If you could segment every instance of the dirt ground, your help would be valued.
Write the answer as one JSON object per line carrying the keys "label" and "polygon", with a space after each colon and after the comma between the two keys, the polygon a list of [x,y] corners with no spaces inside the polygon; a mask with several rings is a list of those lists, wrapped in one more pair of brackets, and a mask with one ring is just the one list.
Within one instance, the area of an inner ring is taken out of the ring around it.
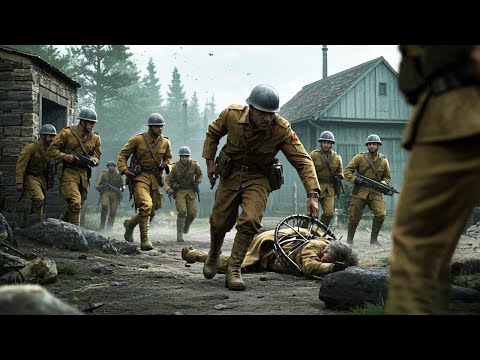
{"label": "dirt ground", "polygon": [[[175,221],[161,216],[153,220],[150,233],[155,250],[131,255],[110,255],[95,249],[86,253],[67,251],[44,246],[18,237],[19,250],[25,252],[34,251],[37,255],[52,259],[56,262],[59,275],[56,283],[44,285],[48,290],[71,305],[83,302],[104,303],[103,307],[96,310],[93,315],[257,315],[314,315],[353,314],[349,311],[333,311],[325,308],[324,303],[318,299],[321,280],[311,280],[290,275],[278,274],[271,272],[243,274],[247,287],[246,291],[235,292],[224,288],[224,274],[218,274],[213,280],[206,280],[202,273],[202,264],[196,263],[187,268],[181,257],[181,248],[190,245],[197,249],[208,251],[209,245],[208,219],[196,219],[191,227],[190,234],[184,235],[185,243],[176,243]],[[380,237],[381,247],[370,247],[368,229],[361,229],[356,233],[355,246],[362,266],[386,266],[391,247],[389,230],[382,231]],[[453,314],[480,314],[478,305],[460,304],[452,309]],[[116,221],[114,229],[103,234],[123,240],[123,221],[125,217],[119,216]],[[227,255],[230,251],[235,233],[234,228],[226,237],[223,250]],[[272,229],[281,218],[264,218],[263,225],[265,229]],[[105,265],[106,272],[98,275],[91,267],[99,263]],[[95,231],[98,219],[87,219],[86,227]],[[339,226],[335,231],[336,236],[346,238],[346,230]],[[138,226],[134,233],[135,243],[139,246]],[[472,252],[471,248],[459,247],[459,251]],[[82,255],[86,255],[86,259],[79,259]]]}

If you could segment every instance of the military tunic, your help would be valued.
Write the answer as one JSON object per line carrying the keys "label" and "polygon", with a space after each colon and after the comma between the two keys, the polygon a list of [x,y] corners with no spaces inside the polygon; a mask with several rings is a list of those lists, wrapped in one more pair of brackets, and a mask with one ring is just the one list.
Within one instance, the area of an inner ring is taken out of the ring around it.
{"label": "military tunic", "polygon": [[83,149],[73,132],[78,136],[82,143],[87,155],[91,157],[95,163],[94,167],[99,165],[101,154],[101,138],[99,134],[93,131],[89,134],[87,134],[76,126],[64,128],[55,137],[47,151],[48,155],[58,162],[63,162],[63,171],[59,175],[61,179],[59,195],[67,201],[68,206],[62,217],[63,220],[78,225],[80,224],[80,212],[84,202],[87,198],[89,182],[87,168],[81,167],[78,161],[71,164],[63,161],[65,154],[70,152],[78,154],[83,154]]}
{"label": "military tunic", "polygon": [[[354,175],[355,171],[364,176],[389,186],[391,178],[389,163],[387,158],[382,154],[378,153],[372,156],[368,150],[354,156],[350,161],[344,171],[344,175],[345,179],[353,184],[355,183],[356,176]],[[369,187],[365,185],[354,185],[351,195],[352,201],[349,208],[349,224],[358,224],[361,219],[366,204],[374,214],[374,219],[383,223],[386,213],[385,203],[383,198],[383,194],[377,189]],[[366,158],[371,160],[376,171],[370,165]]]}
{"label": "military tunic", "polygon": [[[404,132],[403,145],[412,150],[406,167],[392,232],[393,245],[390,260],[390,276],[386,314],[439,314],[447,312],[450,302],[451,283],[450,262],[466,222],[480,196],[478,177],[480,170],[480,85],[471,85],[454,88],[439,94],[433,94],[429,83],[420,95],[418,102],[413,108]],[[408,44],[407,48],[422,49],[428,68],[423,72],[434,73],[436,67],[439,75],[443,74],[442,67],[468,62],[467,55],[473,46],[455,45],[440,45],[412,46]],[[408,51],[402,57],[402,64],[415,54]],[[400,79],[410,80],[406,69],[400,73]],[[441,61],[440,65],[430,63],[434,60]]]}
{"label": "military tunic", "polygon": [[[269,180],[266,173],[268,168],[273,162],[278,151],[282,151],[290,162],[297,170],[307,192],[316,188],[320,189],[313,162],[287,120],[276,114],[271,130],[264,132],[255,132],[249,121],[250,108],[245,105],[234,104],[223,110],[216,120],[209,125],[204,144],[202,156],[206,159],[214,159],[220,139],[227,134],[226,148],[235,165],[231,174],[227,179],[221,177],[215,196],[215,201],[210,218],[210,223],[214,232],[218,234],[226,234],[235,224],[238,232],[253,236],[259,231],[270,191]],[[238,206],[242,206],[243,211],[238,215]]]}
{"label": "military tunic", "polygon": [[43,145],[40,139],[33,143],[29,143],[24,146],[17,161],[16,168],[16,184],[24,184],[24,193],[26,197],[32,200],[32,204],[31,213],[41,214],[45,200],[45,193],[48,189],[45,175],[48,170],[48,163],[47,150]]}
{"label": "military tunic", "polygon": [[321,204],[322,208],[321,222],[328,226],[330,223],[334,215],[334,202],[335,196],[334,183],[334,176],[338,174],[343,178],[343,167],[341,155],[332,150],[326,153],[322,150],[313,150],[310,155],[314,164],[318,180],[322,189],[319,200]]}
{"label": "military tunic", "polygon": [[175,199],[177,212],[179,217],[186,217],[192,220],[196,217],[197,213],[196,199],[197,195],[194,190],[194,186],[198,186],[201,182],[203,178],[203,175],[199,165],[195,160],[190,160],[185,166],[180,160],[173,164],[172,170],[165,180],[164,190],[168,192],[172,187],[172,182],[179,186],[175,191]]}
{"label": "military tunic", "polygon": [[[102,212],[107,210],[110,206],[109,224],[113,224],[114,220],[116,216],[116,212],[120,201],[121,195],[113,190],[108,188],[105,188],[102,193],[100,199],[101,204],[102,208]],[[116,169],[112,173],[108,170],[103,170],[96,185],[97,192],[103,184],[109,184],[119,190],[123,188],[125,184],[124,180],[120,174]]]}
{"label": "military tunic", "polygon": [[161,171],[150,151],[144,136],[145,135],[147,140],[150,144],[159,162],[166,161],[169,171],[173,166],[170,140],[162,135],[154,138],[149,131],[143,134],[137,134],[130,138],[126,145],[120,150],[117,161],[118,170],[122,174],[127,168],[127,160],[134,153],[138,165],[142,168],[141,173],[135,177],[134,188],[134,199],[136,206],[139,210],[140,216],[155,216],[155,210],[162,208],[162,195],[160,192],[159,178]]}

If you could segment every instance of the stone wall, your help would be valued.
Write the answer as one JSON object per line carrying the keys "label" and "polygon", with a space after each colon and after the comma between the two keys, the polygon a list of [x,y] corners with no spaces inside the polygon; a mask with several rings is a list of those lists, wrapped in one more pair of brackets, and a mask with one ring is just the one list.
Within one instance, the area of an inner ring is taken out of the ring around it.
{"label": "stone wall", "polygon": [[18,200],[20,196],[15,187],[15,173],[16,163],[21,150],[27,143],[36,139],[42,123],[42,99],[47,99],[67,108],[67,120],[63,126],[68,126],[72,124],[77,106],[77,88],[71,83],[59,76],[46,66],[24,55],[6,52],[0,49],[0,211],[13,226],[25,226],[27,221],[31,202],[27,199]]}

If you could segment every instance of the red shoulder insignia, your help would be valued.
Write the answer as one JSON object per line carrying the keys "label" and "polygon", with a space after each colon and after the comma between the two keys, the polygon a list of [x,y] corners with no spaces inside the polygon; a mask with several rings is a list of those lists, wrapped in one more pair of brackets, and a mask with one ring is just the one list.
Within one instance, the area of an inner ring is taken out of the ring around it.
{"label": "red shoulder insignia", "polygon": [[299,141],[299,139],[296,133],[292,130],[292,141]]}

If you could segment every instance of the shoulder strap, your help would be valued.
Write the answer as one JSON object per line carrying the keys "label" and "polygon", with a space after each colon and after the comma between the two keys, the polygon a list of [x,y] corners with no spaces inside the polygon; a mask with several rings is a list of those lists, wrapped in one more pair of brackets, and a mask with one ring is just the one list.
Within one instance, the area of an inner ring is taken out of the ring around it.
{"label": "shoulder strap", "polygon": [[37,150],[41,156],[46,165],[48,165],[48,161],[41,151],[40,146],[39,148],[38,143],[34,142],[33,143],[35,146]]}
{"label": "shoulder strap", "polygon": [[[144,133],[142,134],[146,142],[150,152],[151,153],[153,157],[155,162],[157,163],[158,167],[160,167],[161,163],[156,156],[146,136],[146,133]],[[159,143],[162,143],[163,141],[163,137],[162,135],[161,140]]]}
{"label": "shoulder strap", "polygon": [[[326,166],[332,176],[334,175],[334,172],[333,172],[326,156],[324,152],[325,151],[320,151],[321,154],[325,161]],[[334,155],[333,153],[332,155]]]}
{"label": "shoulder strap", "polygon": [[364,156],[366,160],[374,172],[375,176],[376,176],[378,181],[381,182],[381,180],[379,176],[378,175],[377,169],[375,168],[374,164],[371,160],[367,155],[367,153],[364,153]]}
{"label": "shoulder strap", "polygon": [[82,149],[82,150],[85,155],[89,155],[88,154],[85,149],[82,142],[76,133],[73,128],[69,128],[70,130],[77,140]]}

